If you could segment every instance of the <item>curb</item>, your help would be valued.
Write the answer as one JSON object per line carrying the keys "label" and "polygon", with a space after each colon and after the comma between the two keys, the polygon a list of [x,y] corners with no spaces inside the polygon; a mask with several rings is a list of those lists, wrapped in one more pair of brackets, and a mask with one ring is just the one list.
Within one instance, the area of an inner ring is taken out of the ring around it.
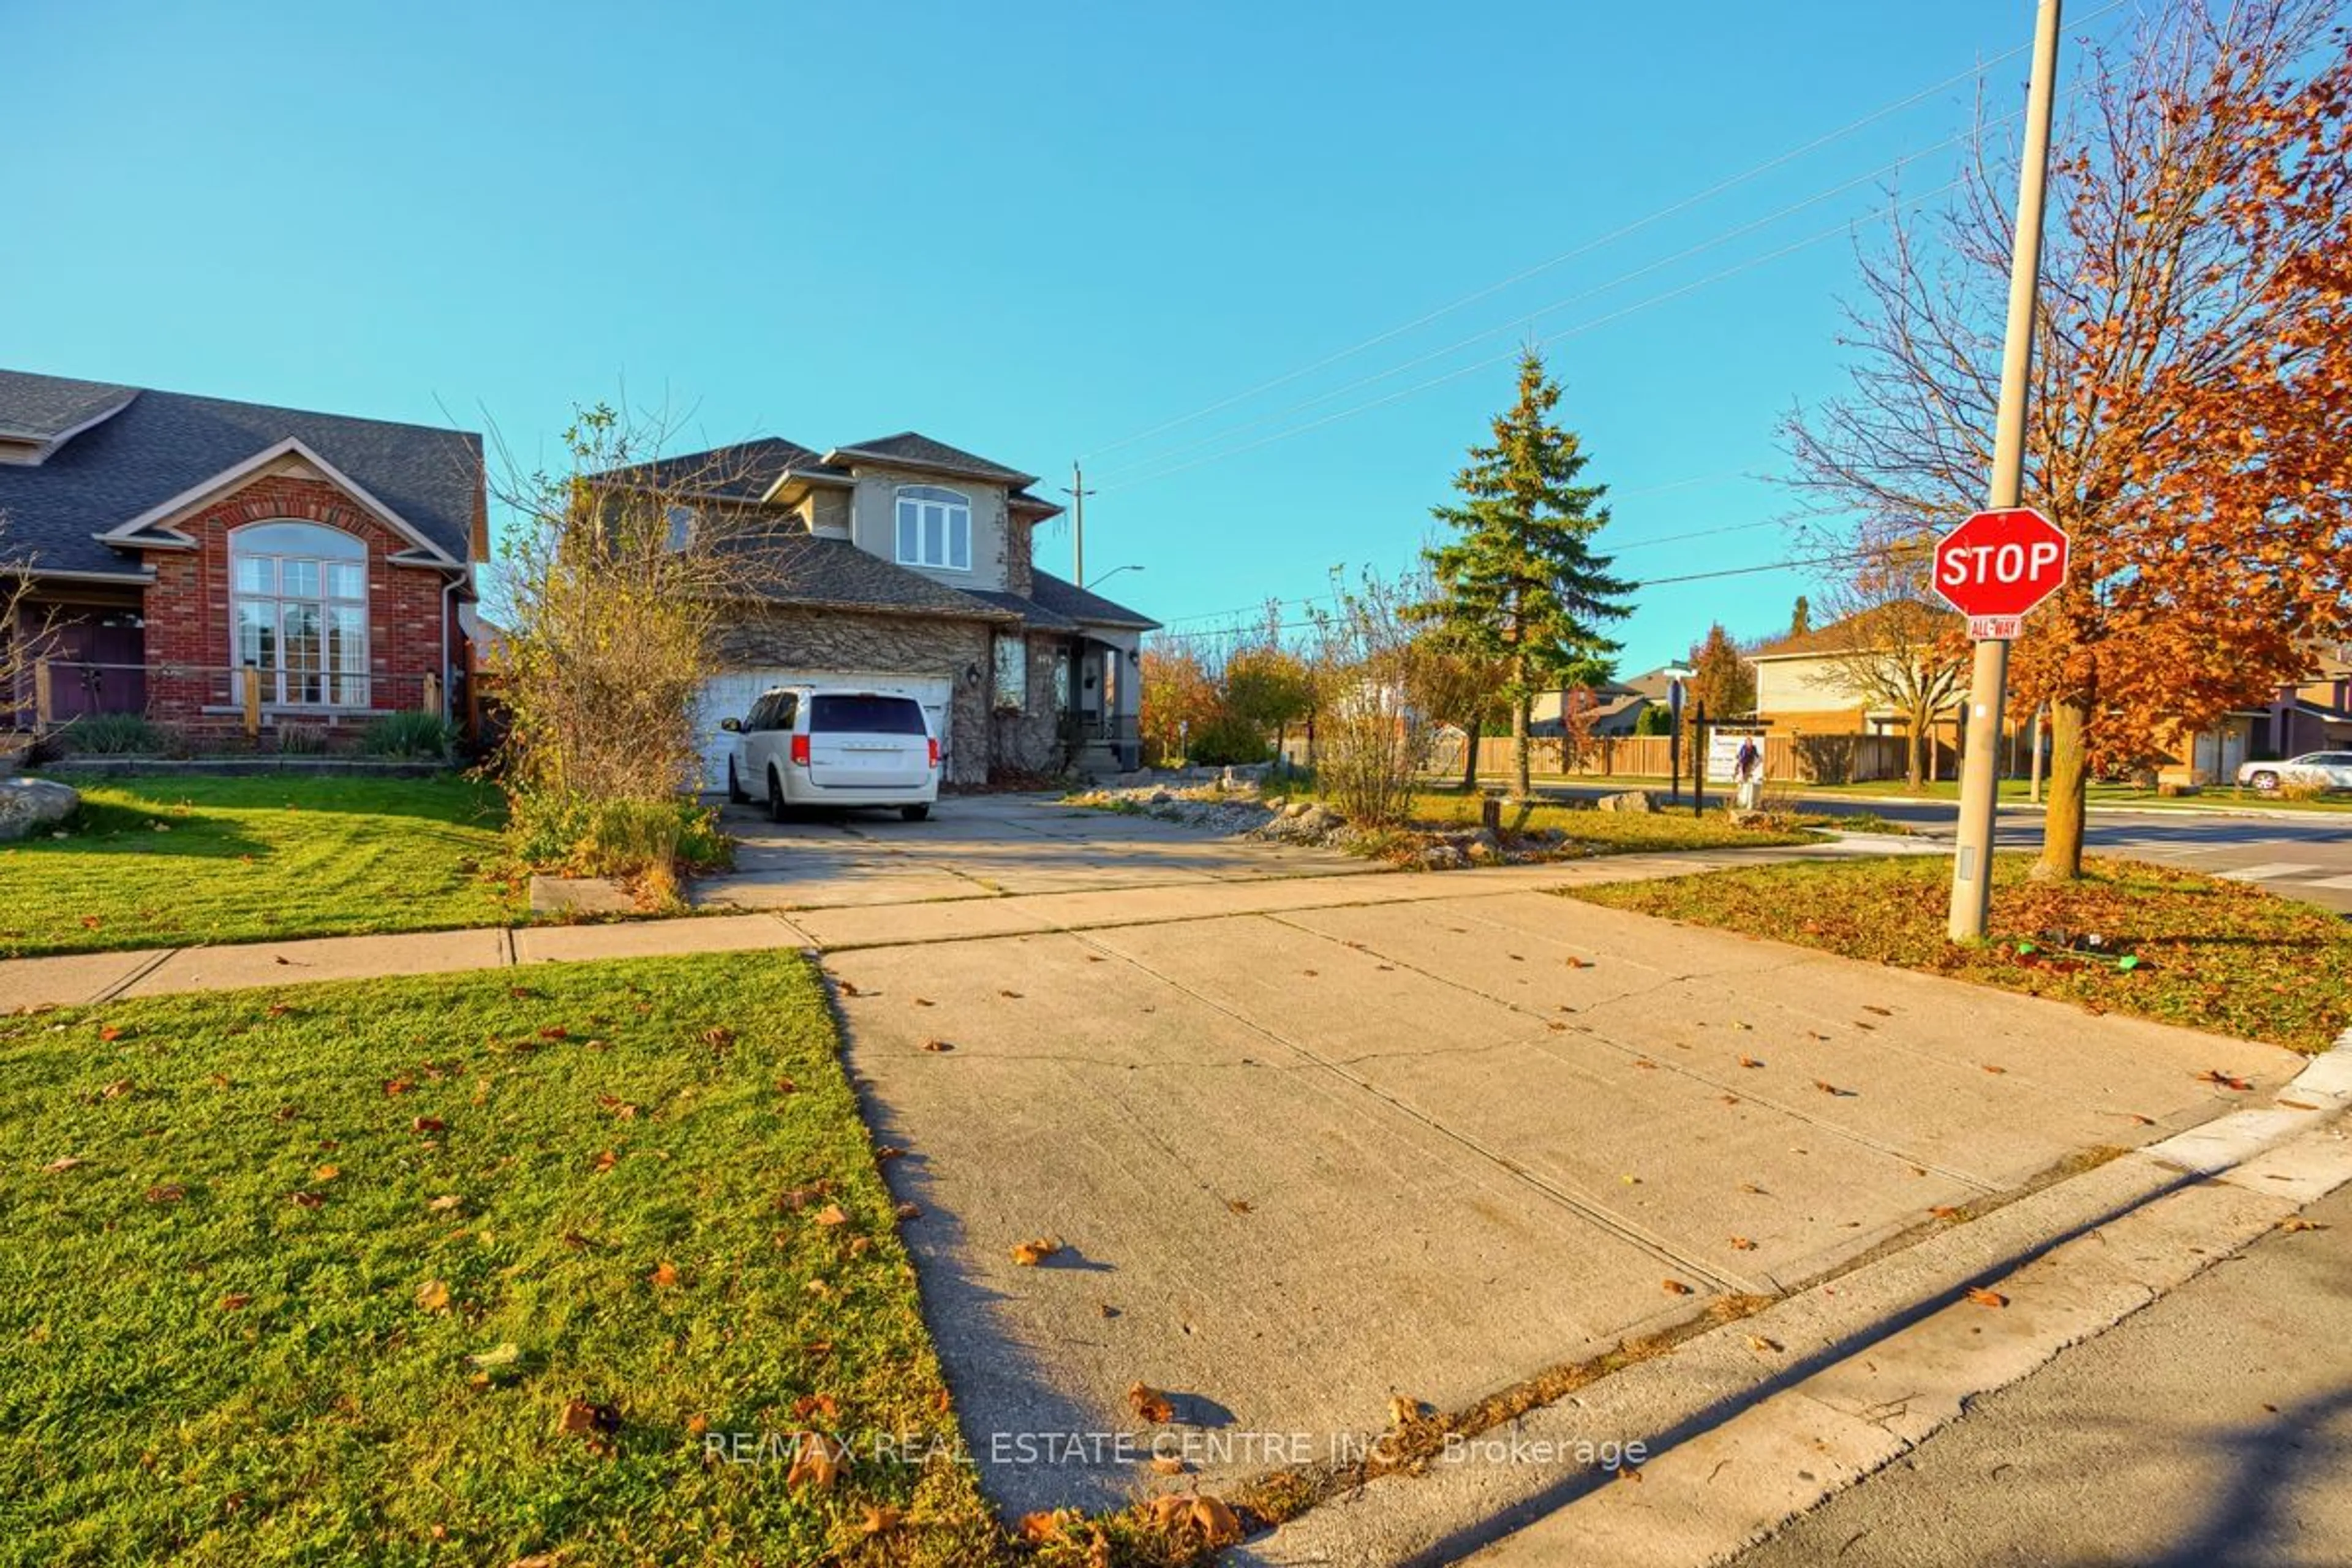
{"label": "curb", "polygon": [[[2352,1141],[2336,1122],[2352,1109],[2352,1029],[2273,1097],[2283,1104],[2241,1110],[2023,1196],[1975,1220],[1937,1231],[1908,1248],[1820,1283],[1483,1435],[1414,1475],[1386,1478],[1315,1508],[1226,1559],[1258,1568],[1402,1568],[1473,1559],[1484,1568],[1580,1561],[1678,1568],[1725,1562],[1822,1501],[1907,1452],[1960,1415],[1968,1400],[2023,1379],[2068,1346],[2096,1336],[2352,1179]],[[1627,1481],[1595,1463],[1595,1448],[1641,1443],[1645,1458]],[[1968,1292],[1997,1285],[2000,1308],[1978,1303]]]}

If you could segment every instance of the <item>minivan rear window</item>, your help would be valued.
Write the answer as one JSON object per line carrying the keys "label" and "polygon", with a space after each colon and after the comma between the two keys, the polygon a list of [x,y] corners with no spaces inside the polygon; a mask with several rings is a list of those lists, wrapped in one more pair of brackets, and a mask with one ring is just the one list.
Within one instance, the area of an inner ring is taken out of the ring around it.
{"label": "minivan rear window", "polygon": [[814,732],[885,733],[919,735],[927,733],[920,704],[908,698],[877,696],[818,695],[813,700],[810,729]]}

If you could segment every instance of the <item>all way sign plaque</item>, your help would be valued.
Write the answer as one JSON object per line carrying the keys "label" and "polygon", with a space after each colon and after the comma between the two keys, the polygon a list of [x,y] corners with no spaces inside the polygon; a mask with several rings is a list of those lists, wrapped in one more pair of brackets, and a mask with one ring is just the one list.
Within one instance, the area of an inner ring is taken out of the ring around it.
{"label": "all way sign plaque", "polygon": [[2020,507],[1977,512],[1940,540],[1934,551],[1934,584],[1940,595],[1969,618],[1972,638],[2011,640],[2018,635],[2023,615],[2061,587],[2070,563],[2068,537],[2037,510]]}

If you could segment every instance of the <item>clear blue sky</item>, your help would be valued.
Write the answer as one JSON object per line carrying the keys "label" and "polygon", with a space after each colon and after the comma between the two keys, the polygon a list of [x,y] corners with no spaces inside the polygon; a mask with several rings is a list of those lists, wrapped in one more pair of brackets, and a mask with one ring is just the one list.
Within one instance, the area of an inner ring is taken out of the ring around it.
{"label": "clear blue sky", "polygon": [[[1852,285],[1846,237],[1760,258],[1884,205],[1870,181],[1677,261],[1675,255],[1946,140],[1967,123],[1972,88],[1956,84],[1727,191],[1332,364],[1144,441],[1127,438],[1301,367],[1591,241],[2025,42],[2031,1],[1819,0],[1808,5],[919,5],[135,4],[123,0],[12,0],[0,143],[16,151],[0,250],[0,365],[363,415],[498,428],[525,456],[538,454],[575,401],[666,403],[701,446],[771,432],[819,447],[912,427],[1065,483],[1073,455],[1089,459],[1088,574],[1138,563],[1108,590],[1171,622],[1325,589],[1329,567],[1408,562],[1467,446],[1510,393],[1509,353],[1525,333],[1543,335],[1599,479],[1614,488],[1621,571],[1652,578],[1782,559],[1790,543],[1776,527],[1644,542],[1779,516],[1777,420],[1840,384],[1837,298]],[[1677,655],[1717,616],[1741,635],[1782,629],[1801,577],[1785,572],[1646,589],[1626,630],[1625,674]],[[1272,442],[1272,436],[1497,355],[1503,361]],[[1938,148],[1902,177],[1912,194],[1951,178],[1957,149]],[[2022,103],[2021,54],[1990,73],[2002,113]],[[2074,16],[2104,33],[2126,14],[2079,0]],[[1068,573],[1067,533],[1045,538],[1040,563]],[[1348,393],[1337,389],[1427,354],[1424,363]]]}

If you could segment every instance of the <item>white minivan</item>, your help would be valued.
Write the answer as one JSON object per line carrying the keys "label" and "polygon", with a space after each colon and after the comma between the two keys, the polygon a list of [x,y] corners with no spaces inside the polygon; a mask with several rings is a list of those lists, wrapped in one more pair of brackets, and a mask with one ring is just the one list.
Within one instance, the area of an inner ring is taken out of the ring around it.
{"label": "white minivan", "polygon": [[734,736],[728,760],[728,798],[739,804],[762,798],[772,819],[780,820],[794,805],[897,807],[908,821],[923,820],[938,796],[941,748],[920,702],[908,696],[813,686],[786,686],[764,691],[744,718],[722,720],[721,729]]}

